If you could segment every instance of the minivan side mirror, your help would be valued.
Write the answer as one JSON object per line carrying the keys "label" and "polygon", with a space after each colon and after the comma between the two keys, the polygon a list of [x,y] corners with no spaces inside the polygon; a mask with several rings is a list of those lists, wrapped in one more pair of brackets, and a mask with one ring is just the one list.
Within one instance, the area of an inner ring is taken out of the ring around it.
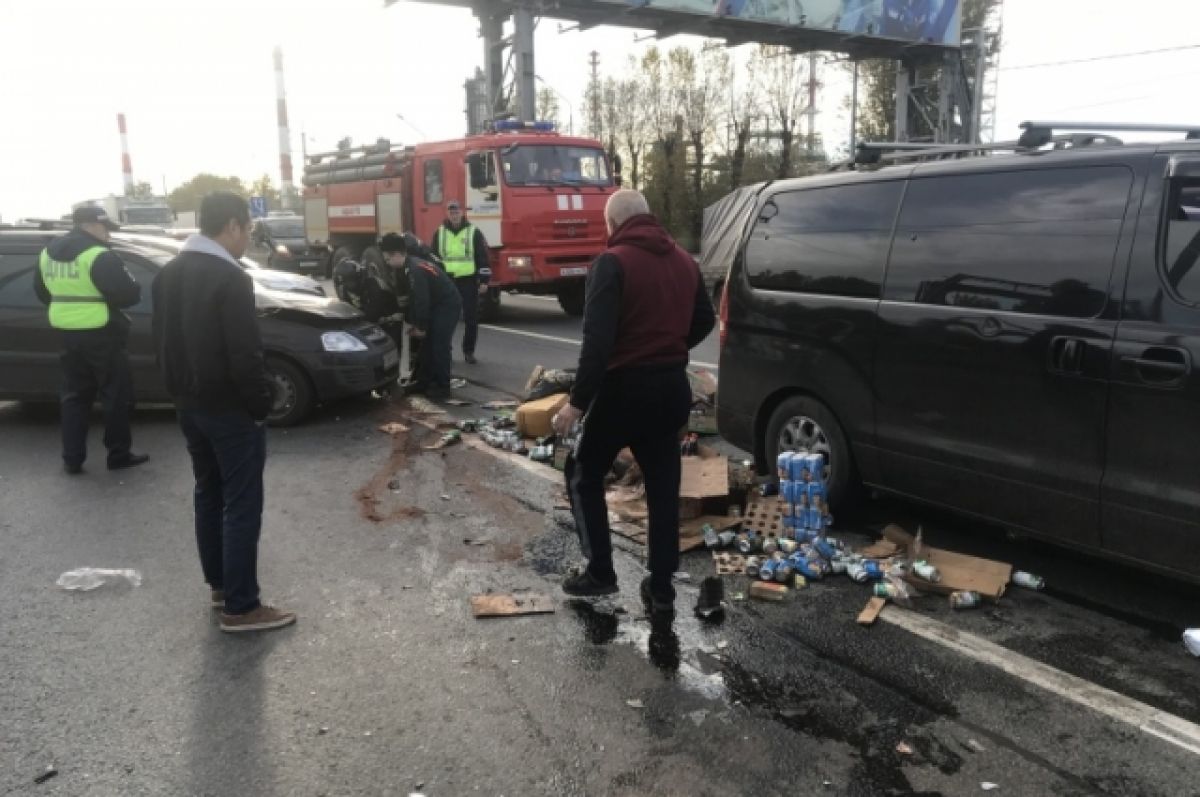
{"label": "minivan side mirror", "polygon": [[773,200],[768,200],[759,211],[758,220],[761,222],[766,222],[775,217],[779,211],[778,207]]}

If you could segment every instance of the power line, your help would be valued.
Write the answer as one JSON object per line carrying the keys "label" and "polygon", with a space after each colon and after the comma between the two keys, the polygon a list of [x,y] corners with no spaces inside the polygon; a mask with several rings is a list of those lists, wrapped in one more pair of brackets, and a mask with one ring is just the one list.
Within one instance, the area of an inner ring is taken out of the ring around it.
{"label": "power line", "polygon": [[999,71],[1011,71],[1094,62],[1181,51],[1200,49],[1200,44],[1192,44],[1172,47],[1125,53],[1113,54],[1076,59],[1001,67]]}

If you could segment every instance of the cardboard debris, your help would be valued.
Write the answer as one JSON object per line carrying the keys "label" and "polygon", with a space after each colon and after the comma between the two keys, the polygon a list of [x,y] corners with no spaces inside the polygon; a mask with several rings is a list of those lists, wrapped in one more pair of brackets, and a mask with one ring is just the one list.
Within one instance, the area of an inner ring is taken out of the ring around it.
{"label": "cardboard debris", "polygon": [[898,553],[898,549],[895,543],[885,538],[878,541],[869,546],[859,549],[857,552],[865,558],[874,559],[890,559]]}
{"label": "cardboard debris", "polygon": [[524,403],[518,407],[515,416],[518,432],[523,438],[536,438],[545,437],[554,433],[551,422],[555,414],[567,404],[570,397],[566,394],[555,394],[538,400]]}
{"label": "cardboard debris", "polygon": [[784,531],[782,517],[782,500],[777,498],[770,498],[751,501],[746,506],[743,526],[744,530],[751,530],[760,536],[782,535]]}
{"label": "cardboard debris", "polygon": [[555,613],[555,602],[545,595],[530,593],[521,595],[501,594],[489,594],[472,596],[470,600],[473,614],[475,618],[502,617],[535,614]]}
{"label": "cardboard debris", "polygon": [[904,579],[921,591],[947,595],[956,591],[974,591],[985,597],[996,601],[1003,595],[1012,575],[1013,565],[958,553],[925,545],[919,534],[916,538],[897,525],[892,524],[883,529],[884,538],[892,543],[912,560],[924,559],[937,568],[943,577],[939,583],[927,582],[910,573]]}
{"label": "cardboard debris", "polygon": [[712,554],[714,562],[714,567],[718,575],[744,575],[746,557],[740,554],[724,552],[725,551],[713,551]]}
{"label": "cardboard debris", "polygon": [[872,597],[858,616],[857,620],[858,624],[865,626],[873,625],[879,615],[885,607],[887,602],[886,599],[879,597]]}
{"label": "cardboard debris", "polygon": [[757,581],[750,586],[750,597],[762,600],[776,602],[784,600],[788,593],[788,589],[785,585],[771,582]]}
{"label": "cardboard debris", "polygon": [[725,458],[712,448],[701,445],[697,456],[683,457],[680,497],[687,499],[704,499],[728,496],[728,466]]}
{"label": "cardboard debris", "polygon": [[403,424],[396,422],[390,422],[378,427],[379,431],[392,435],[396,435],[401,433],[405,433],[409,431],[409,427]]}

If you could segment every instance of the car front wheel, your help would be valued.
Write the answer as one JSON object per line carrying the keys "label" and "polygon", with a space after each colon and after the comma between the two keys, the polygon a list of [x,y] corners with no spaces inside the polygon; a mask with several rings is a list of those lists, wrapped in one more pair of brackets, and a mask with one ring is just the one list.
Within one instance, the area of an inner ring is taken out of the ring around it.
{"label": "car front wheel", "polygon": [[314,404],[315,394],[306,374],[297,365],[278,357],[267,357],[266,367],[274,392],[274,402],[267,421],[273,426],[284,427],[296,425],[309,414]]}
{"label": "car front wheel", "polygon": [[838,421],[824,404],[808,396],[794,396],[787,399],[776,408],[768,423],[763,447],[769,468],[773,473],[778,456],[782,451],[804,451],[821,454],[826,460],[827,487],[830,505],[835,509],[852,498],[857,482],[857,475],[848,441]]}

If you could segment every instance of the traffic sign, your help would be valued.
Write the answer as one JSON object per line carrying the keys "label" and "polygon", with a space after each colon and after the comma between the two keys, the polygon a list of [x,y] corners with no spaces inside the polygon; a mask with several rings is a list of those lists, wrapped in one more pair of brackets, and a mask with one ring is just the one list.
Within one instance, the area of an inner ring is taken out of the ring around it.
{"label": "traffic sign", "polygon": [[262,196],[252,196],[250,199],[250,210],[252,218],[264,218],[268,215],[266,198]]}

